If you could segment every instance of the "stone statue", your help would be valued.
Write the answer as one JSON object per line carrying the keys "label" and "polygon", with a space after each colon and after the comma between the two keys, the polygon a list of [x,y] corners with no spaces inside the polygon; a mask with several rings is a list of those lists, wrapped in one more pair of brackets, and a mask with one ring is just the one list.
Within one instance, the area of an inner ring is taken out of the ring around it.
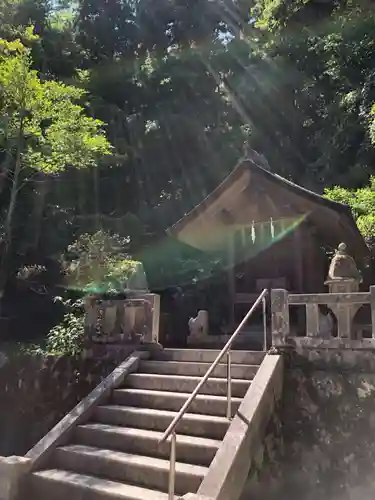
{"label": "stone statue", "polygon": [[208,311],[203,310],[199,310],[196,318],[191,318],[189,319],[189,323],[190,335],[194,337],[206,336],[208,333]]}
{"label": "stone statue", "polygon": [[362,282],[362,278],[360,273],[353,258],[347,253],[347,245],[344,243],[340,243],[331,262],[328,275],[328,279],[333,281],[338,280],[345,280],[352,279],[357,281]]}
{"label": "stone statue", "polygon": [[[354,260],[347,252],[347,245],[341,242],[331,262],[328,275],[328,279],[325,284],[329,286],[329,293],[343,293],[348,294],[359,292],[359,285],[363,280]],[[328,306],[335,316],[337,320],[338,330],[338,337],[345,338],[350,338],[354,339],[356,334],[353,325],[353,320],[357,311],[362,306],[358,304],[341,303],[339,302]]]}

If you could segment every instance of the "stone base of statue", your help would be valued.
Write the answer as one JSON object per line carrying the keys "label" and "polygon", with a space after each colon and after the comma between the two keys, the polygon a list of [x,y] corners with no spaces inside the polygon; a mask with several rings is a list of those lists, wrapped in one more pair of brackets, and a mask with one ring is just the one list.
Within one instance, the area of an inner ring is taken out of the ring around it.
{"label": "stone base of statue", "polygon": [[[361,276],[353,258],[347,254],[345,244],[341,243],[333,258],[330,266],[328,279],[325,283],[329,288],[329,293],[336,294],[347,294],[359,292],[359,286],[361,282]],[[328,306],[336,317],[338,326],[338,337],[345,338],[356,338],[353,326],[353,320],[361,305],[353,304],[338,303],[336,304],[329,304]]]}
{"label": "stone base of statue", "polygon": [[[328,305],[337,320],[338,328],[338,336],[342,338],[356,338],[353,326],[353,320],[357,312],[361,306],[361,304],[344,304],[332,304]],[[329,293],[346,293],[344,294],[354,293],[359,291],[359,281],[352,279],[343,279],[341,280],[329,280],[324,283],[329,286]]]}

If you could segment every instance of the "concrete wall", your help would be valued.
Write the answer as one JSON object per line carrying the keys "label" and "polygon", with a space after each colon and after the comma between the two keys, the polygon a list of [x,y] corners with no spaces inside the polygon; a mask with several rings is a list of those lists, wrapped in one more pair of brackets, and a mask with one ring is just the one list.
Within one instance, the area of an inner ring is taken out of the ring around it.
{"label": "concrete wall", "polygon": [[375,358],[374,353],[345,353],[346,363],[338,362],[341,353],[315,352],[312,362],[301,356],[292,360],[285,374],[284,395],[282,403],[269,428],[257,469],[249,480],[241,500],[314,500],[318,498],[325,500],[372,500],[375,495],[375,371],[369,358]]}

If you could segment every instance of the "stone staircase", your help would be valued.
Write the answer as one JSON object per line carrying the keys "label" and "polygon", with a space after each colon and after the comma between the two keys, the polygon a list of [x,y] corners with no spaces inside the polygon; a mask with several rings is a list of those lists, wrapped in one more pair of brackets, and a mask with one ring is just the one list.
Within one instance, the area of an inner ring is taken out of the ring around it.
{"label": "stone staircase", "polygon": [[[123,385],[113,391],[108,400],[96,407],[87,421],[76,427],[68,443],[56,448],[42,468],[31,473],[26,486],[27,496],[33,500],[167,500],[170,443],[159,443],[163,433],[220,351],[210,350],[173,350],[165,349],[157,352],[148,360],[141,361],[138,371],[127,376]],[[216,370],[179,425],[177,441],[176,498],[190,492],[197,491],[227,431],[230,422],[226,417],[226,364],[222,363]],[[232,353],[232,407],[233,413],[237,410],[255,375],[264,356],[262,352],[234,351]]]}

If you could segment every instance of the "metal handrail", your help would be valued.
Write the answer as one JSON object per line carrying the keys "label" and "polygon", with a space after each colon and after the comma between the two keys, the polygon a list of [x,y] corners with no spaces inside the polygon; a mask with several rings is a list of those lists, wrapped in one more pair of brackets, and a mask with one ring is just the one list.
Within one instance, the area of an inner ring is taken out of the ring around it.
{"label": "metal handrail", "polygon": [[[179,423],[207,380],[225,355],[228,355],[227,364],[227,418],[230,419],[232,415],[231,406],[231,368],[230,349],[232,345],[250,317],[259,305],[263,302],[263,314],[265,317],[266,307],[266,303],[265,299],[268,293],[268,289],[264,289],[259,296],[253,305],[249,310],[226,344],[213,362],[208,370],[190,396],[181,408],[179,412],[165,431],[160,441],[160,444],[166,441],[172,434],[171,445],[169,487],[168,500],[174,500],[176,449],[176,428]],[[266,349],[266,321],[264,317],[264,349]]]}

